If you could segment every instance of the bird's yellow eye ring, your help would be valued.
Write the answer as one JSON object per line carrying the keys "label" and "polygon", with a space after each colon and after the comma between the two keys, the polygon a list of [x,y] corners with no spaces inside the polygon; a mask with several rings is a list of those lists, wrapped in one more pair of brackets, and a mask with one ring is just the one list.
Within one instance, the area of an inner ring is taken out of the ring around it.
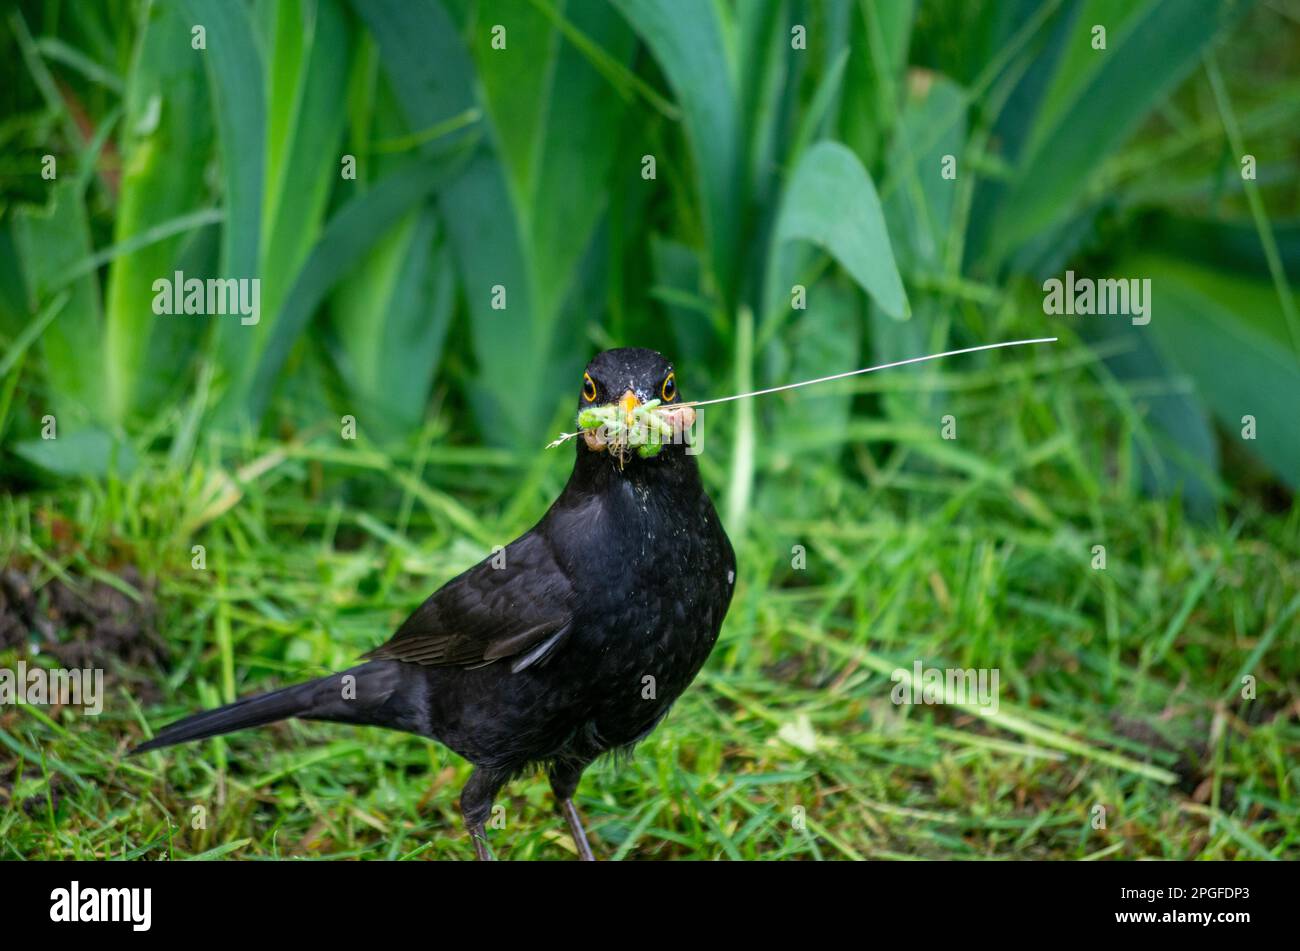
{"label": "bird's yellow eye ring", "polygon": [[661,395],[664,402],[672,402],[676,397],[677,393],[675,381],[675,371],[669,373],[662,384]]}
{"label": "bird's yellow eye ring", "polygon": [[582,394],[585,401],[589,403],[595,402],[597,395],[597,389],[594,381],[589,374],[584,373],[584,380]]}

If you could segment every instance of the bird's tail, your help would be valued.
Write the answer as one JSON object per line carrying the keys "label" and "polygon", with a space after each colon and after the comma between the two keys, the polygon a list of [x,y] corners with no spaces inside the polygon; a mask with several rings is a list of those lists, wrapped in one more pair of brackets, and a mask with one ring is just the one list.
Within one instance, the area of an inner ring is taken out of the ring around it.
{"label": "bird's tail", "polygon": [[242,699],[225,706],[193,715],[165,727],[152,739],[131,750],[130,755],[263,725],[292,717],[358,724],[378,725],[421,733],[426,685],[415,674],[419,668],[393,661],[380,661],[362,665],[343,672],[271,692]]}

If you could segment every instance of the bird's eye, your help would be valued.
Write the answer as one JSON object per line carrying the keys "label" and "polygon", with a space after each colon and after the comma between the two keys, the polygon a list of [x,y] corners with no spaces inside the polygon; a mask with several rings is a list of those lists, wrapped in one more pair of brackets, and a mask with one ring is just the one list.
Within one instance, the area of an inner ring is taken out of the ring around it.
{"label": "bird's eye", "polygon": [[662,398],[664,402],[670,402],[675,399],[677,393],[675,379],[675,372],[670,372],[663,382],[661,392]]}
{"label": "bird's eye", "polygon": [[584,380],[582,394],[585,401],[589,403],[595,402],[597,395],[597,389],[594,381],[589,374],[584,373]]}

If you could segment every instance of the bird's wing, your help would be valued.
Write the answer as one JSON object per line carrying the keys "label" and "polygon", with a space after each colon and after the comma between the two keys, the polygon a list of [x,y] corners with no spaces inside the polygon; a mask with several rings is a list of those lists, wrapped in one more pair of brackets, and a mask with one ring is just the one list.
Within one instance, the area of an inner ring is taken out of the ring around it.
{"label": "bird's wing", "polygon": [[365,655],[368,659],[391,659],[431,666],[475,666],[513,657],[512,668],[517,671],[544,659],[563,642],[569,630],[575,591],[543,535],[535,530],[514,541],[501,552],[457,576],[428,598],[403,624],[389,641]]}

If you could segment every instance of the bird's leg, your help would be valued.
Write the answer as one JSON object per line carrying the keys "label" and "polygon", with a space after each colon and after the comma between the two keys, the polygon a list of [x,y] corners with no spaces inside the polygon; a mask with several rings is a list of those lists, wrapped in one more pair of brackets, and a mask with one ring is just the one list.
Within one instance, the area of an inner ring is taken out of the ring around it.
{"label": "bird's leg", "polygon": [[583,771],[588,764],[584,763],[579,765],[565,764],[556,764],[548,773],[553,792],[557,801],[557,809],[564,816],[580,860],[585,861],[595,861],[580,815],[572,799]]}
{"label": "bird's leg", "polygon": [[491,811],[494,797],[509,776],[477,767],[461,792],[461,809],[463,820],[472,840],[477,861],[490,861],[494,858],[487,845],[485,829],[486,820]]}
{"label": "bird's leg", "polygon": [[566,798],[559,803],[560,809],[566,820],[580,860],[585,861],[596,861],[588,841],[580,816],[571,798]]}
{"label": "bird's leg", "polygon": [[471,837],[475,852],[475,857],[477,861],[495,861],[495,858],[487,846],[484,825],[480,823],[476,826],[472,826],[468,828]]}

